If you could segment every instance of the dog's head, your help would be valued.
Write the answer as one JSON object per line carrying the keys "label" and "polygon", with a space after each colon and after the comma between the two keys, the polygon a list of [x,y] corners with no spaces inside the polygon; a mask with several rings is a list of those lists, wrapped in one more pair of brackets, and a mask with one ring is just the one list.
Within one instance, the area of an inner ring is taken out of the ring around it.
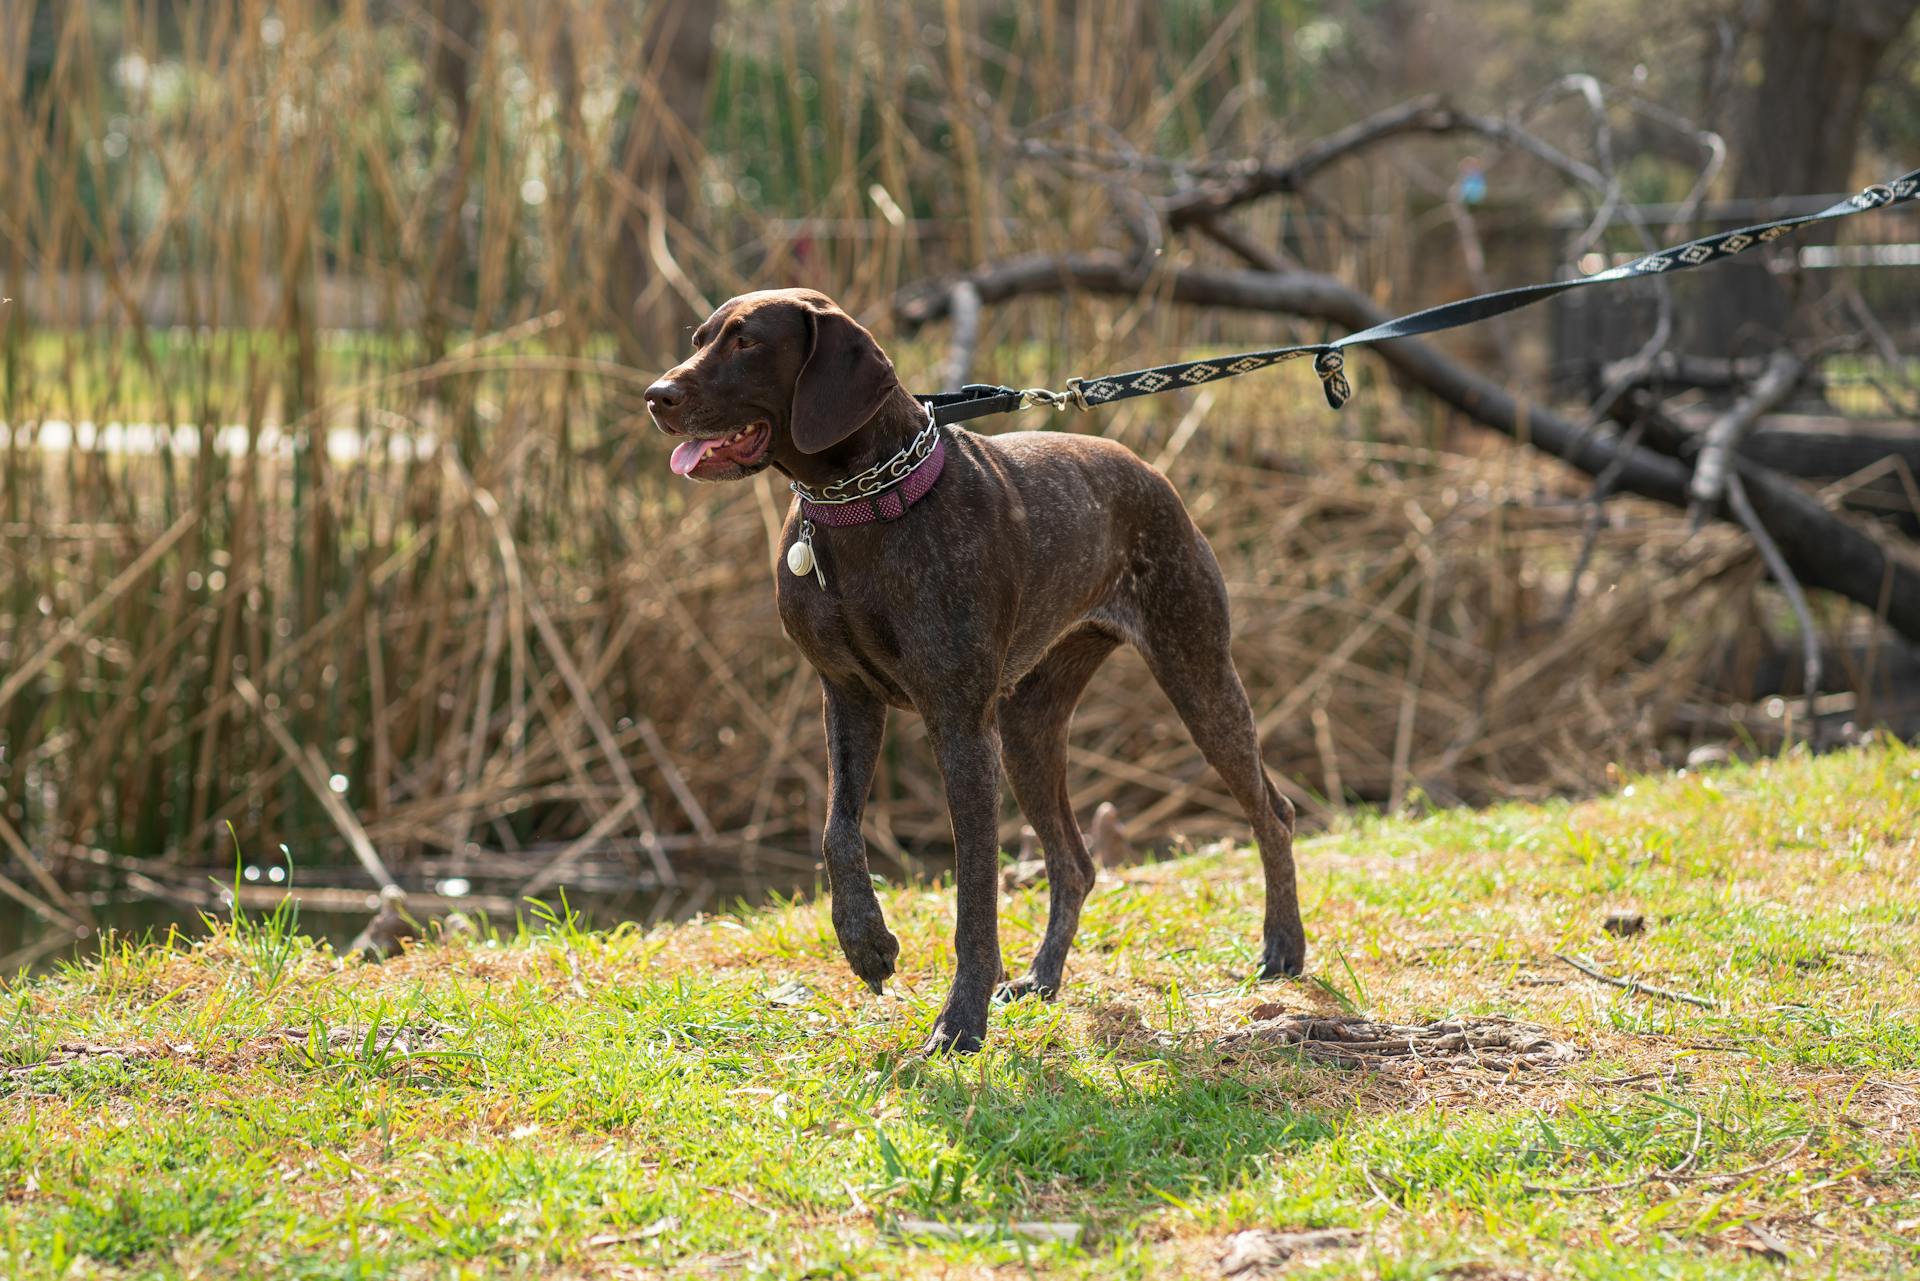
{"label": "dog's head", "polygon": [[892,364],[869,333],[825,295],[808,289],[753,292],[730,299],[693,332],[694,354],[649,386],[645,395],[654,422],[668,435],[688,437],[673,450],[671,465],[676,474],[707,481],[741,479],[793,454],[817,454],[848,438],[869,420],[898,386]]}

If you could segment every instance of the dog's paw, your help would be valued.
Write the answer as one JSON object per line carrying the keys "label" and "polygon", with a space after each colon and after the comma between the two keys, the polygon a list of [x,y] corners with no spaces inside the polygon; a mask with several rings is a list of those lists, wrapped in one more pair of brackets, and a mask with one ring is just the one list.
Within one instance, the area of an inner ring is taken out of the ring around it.
{"label": "dog's paw", "polygon": [[980,1050],[984,1042],[984,1019],[978,1031],[970,1029],[948,1016],[944,1016],[936,1024],[928,1040],[919,1051],[920,1056],[926,1058],[940,1057],[949,1054],[971,1054]]}
{"label": "dog's paw", "polygon": [[841,948],[853,971],[876,995],[881,993],[885,982],[894,974],[899,950],[898,939],[879,921],[860,921],[836,926],[836,932]]}
{"label": "dog's paw", "polygon": [[1045,1001],[1052,1001],[1058,994],[1058,982],[1049,983],[1029,972],[1019,978],[1004,982],[996,989],[993,1000],[997,1004],[1007,1004],[1029,996],[1036,996]]}
{"label": "dog's paw", "polygon": [[1263,954],[1256,976],[1260,982],[1299,977],[1304,972],[1305,949],[1304,942],[1267,947]]}

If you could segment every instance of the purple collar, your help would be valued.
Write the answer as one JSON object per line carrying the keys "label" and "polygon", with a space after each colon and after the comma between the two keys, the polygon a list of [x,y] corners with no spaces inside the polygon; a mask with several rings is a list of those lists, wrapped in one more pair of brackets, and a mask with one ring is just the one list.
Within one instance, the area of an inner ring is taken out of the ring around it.
{"label": "purple collar", "polygon": [[[850,527],[898,519],[910,507],[929,493],[943,471],[946,452],[944,438],[938,428],[933,428],[931,449],[898,479],[888,482],[885,489],[835,501],[819,501],[796,484],[792,487],[801,497],[801,517],[828,527]],[[913,449],[911,445],[889,463],[904,463]],[[826,493],[837,487],[829,486]]]}

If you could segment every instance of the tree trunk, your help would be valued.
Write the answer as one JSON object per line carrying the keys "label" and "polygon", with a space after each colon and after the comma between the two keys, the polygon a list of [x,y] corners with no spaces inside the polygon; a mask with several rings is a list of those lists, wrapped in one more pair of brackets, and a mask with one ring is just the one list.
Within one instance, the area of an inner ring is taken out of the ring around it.
{"label": "tree trunk", "polygon": [[1881,59],[1920,7],[1920,0],[1772,0],[1761,37],[1762,80],[1747,97],[1735,130],[1734,194],[1739,197],[1765,198],[1783,195],[1850,191],[1865,98]]}
{"label": "tree trunk", "polygon": [[[1777,197],[1848,192],[1854,186],[1854,165],[1866,97],[1881,59],[1920,8],[1920,0],[1770,0],[1760,39],[1761,79],[1741,103],[1732,136],[1734,196],[1763,200]],[[1756,339],[1782,341],[1796,329],[1796,312],[1804,312],[1810,280],[1775,277],[1761,265],[1731,264],[1725,285],[1733,311],[1745,321],[1713,342],[1715,354],[1754,349]],[[1833,238],[1833,230],[1814,228],[1797,239],[1802,244]]]}

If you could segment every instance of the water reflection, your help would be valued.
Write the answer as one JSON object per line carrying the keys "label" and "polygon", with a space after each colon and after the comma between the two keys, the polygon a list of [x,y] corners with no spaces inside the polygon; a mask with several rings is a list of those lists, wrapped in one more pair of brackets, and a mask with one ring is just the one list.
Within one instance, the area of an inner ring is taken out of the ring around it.
{"label": "water reflection", "polygon": [[[10,979],[21,971],[46,972],[60,963],[96,956],[103,940],[162,940],[172,931],[190,939],[207,934],[206,916],[227,917],[237,888],[243,910],[252,915],[270,911],[284,896],[288,873],[284,865],[243,865],[237,887],[229,870],[225,883],[208,878],[206,904],[105,892],[83,897],[98,923],[97,931],[78,932],[66,925],[53,925],[11,900],[0,900],[0,979]],[[745,904],[758,906],[771,896],[818,892],[814,883],[780,883],[723,872],[667,887],[637,882],[624,887],[564,890],[565,906],[594,928],[610,928],[628,920],[648,926]],[[456,908],[470,917],[483,917],[500,933],[511,936],[520,921],[535,922],[533,903],[513,896],[516,887],[454,874],[407,884],[408,910],[424,924]],[[300,932],[341,950],[359,933],[378,906],[377,888],[370,884],[318,886],[296,883],[292,892],[299,902]],[[537,896],[558,914],[563,891],[555,889]],[[346,876],[340,869],[328,869],[320,875]]]}

